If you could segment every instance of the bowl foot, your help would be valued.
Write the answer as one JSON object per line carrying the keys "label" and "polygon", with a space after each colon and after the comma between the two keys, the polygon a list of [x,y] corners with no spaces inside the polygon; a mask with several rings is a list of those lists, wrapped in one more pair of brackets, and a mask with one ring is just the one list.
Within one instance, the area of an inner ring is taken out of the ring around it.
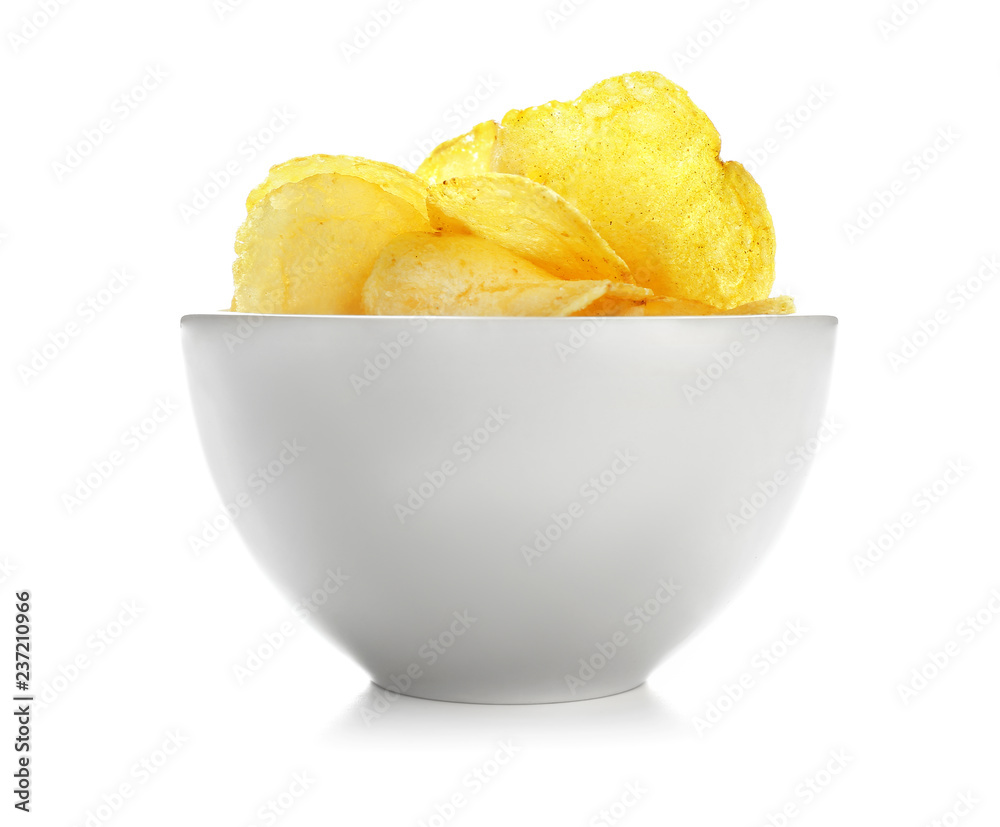
{"label": "bowl foot", "polygon": [[372,685],[382,691],[390,699],[395,696],[404,696],[417,699],[449,703],[492,705],[535,705],[565,703],[592,700],[609,697],[632,691],[645,684],[645,680],[619,687],[608,687],[587,691],[583,690],[572,696],[568,693],[554,694],[550,692],[535,692],[529,689],[521,691],[487,691],[483,692],[471,691],[448,691],[444,689],[432,692],[416,690],[401,691],[373,680]]}

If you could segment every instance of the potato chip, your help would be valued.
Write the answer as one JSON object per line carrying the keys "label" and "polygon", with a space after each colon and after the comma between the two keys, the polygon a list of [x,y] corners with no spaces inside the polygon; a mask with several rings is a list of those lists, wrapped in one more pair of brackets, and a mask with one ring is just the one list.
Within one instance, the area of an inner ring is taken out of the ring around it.
{"label": "potato chip", "polygon": [[271,167],[266,179],[249,194],[246,204],[248,213],[270,192],[287,183],[294,183],[316,174],[336,174],[353,176],[377,185],[390,194],[401,198],[426,217],[426,204],[427,184],[415,175],[395,165],[352,156],[338,156],[317,154],[293,159]]}
{"label": "potato chip", "polygon": [[605,280],[562,280],[492,241],[469,235],[448,235],[425,233],[410,233],[396,238],[385,246],[363,288],[364,312],[375,315],[521,316],[615,315],[635,312],[652,293],[639,287]]}
{"label": "potato chip", "polygon": [[595,317],[602,316],[644,316],[644,305],[635,303],[630,300],[628,304],[623,303],[623,296],[618,293],[620,287],[635,287],[631,285],[622,285],[618,283],[612,283],[612,287],[608,294],[590,304],[582,311],[575,312],[569,315],[576,317],[581,316]]}
{"label": "potato chip", "polygon": [[524,175],[555,190],[580,210],[629,266],[636,283],[653,289],[657,295],[694,300],[725,308],[768,297],[773,280],[774,232],[761,190],[740,164],[720,162],[720,137],[709,118],[691,102],[686,92],[656,72],[626,74],[597,83],[571,103],[553,102],[542,106],[508,112],[500,125],[491,170]]}
{"label": "potato chip", "polygon": [[435,148],[419,166],[415,174],[430,184],[438,184],[452,177],[476,175],[490,171],[490,163],[497,135],[498,124],[491,120],[477,125],[467,133],[444,142]]}
{"label": "potato chip", "polygon": [[739,305],[726,311],[727,315],[777,315],[794,314],[796,310],[794,301],[792,297],[784,295],[751,302]]}
{"label": "potato chip", "polygon": [[428,215],[434,229],[450,233],[468,233],[493,241],[551,273],[565,279],[606,280],[633,284],[627,266],[594,229],[589,220],[563,198],[547,187],[522,176],[497,173],[488,173],[467,177],[451,178],[431,188],[428,195]]}
{"label": "potato chip", "polygon": [[361,314],[361,289],[385,243],[402,233],[431,229],[426,219],[408,202],[359,177],[335,174],[321,174],[281,185],[258,201],[237,233],[236,250],[238,257],[233,266],[235,289],[232,311],[266,313]]}
{"label": "potato chip", "polygon": [[657,297],[648,301],[644,309],[644,314],[648,316],[701,316],[724,315],[730,312],[705,303],[692,300],[667,297]]}
{"label": "potato chip", "polygon": [[657,297],[648,301],[645,306],[645,316],[698,316],[721,315],[779,315],[795,313],[795,304],[790,296],[780,296],[743,304],[726,310],[691,300]]}

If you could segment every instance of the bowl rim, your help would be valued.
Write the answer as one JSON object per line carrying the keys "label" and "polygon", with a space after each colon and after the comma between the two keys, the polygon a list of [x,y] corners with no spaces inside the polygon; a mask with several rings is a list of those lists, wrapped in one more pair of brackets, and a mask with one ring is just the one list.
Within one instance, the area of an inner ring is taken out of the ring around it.
{"label": "bowl rim", "polygon": [[601,319],[603,323],[620,324],[677,322],[686,323],[715,323],[767,318],[784,323],[794,319],[823,321],[835,325],[839,323],[839,317],[828,314],[748,314],[738,315],[672,316],[499,316],[428,315],[304,314],[252,313],[223,310],[183,314],[180,318],[181,325],[194,320],[214,318],[239,319],[255,318],[296,319],[411,321],[417,319],[423,319],[429,323],[470,322],[499,322],[507,324],[523,323],[530,324],[546,323],[580,324]]}

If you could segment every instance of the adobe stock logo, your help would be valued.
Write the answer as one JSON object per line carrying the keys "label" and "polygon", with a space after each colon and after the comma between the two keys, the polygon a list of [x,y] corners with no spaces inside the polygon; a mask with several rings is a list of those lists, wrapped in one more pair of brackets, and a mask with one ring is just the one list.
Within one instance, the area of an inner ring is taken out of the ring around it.
{"label": "adobe stock logo", "polygon": [[978,269],[962,281],[954,285],[946,294],[932,314],[918,320],[908,333],[900,338],[898,348],[888,351],[887,356],[889,365],[895,374],[919,355],[955,318],[957,313],[965,309],[993,280],[1000,271],[1000,256],[992,254],[980,258]]}
{"label": "adobe stock logo", "polygon": [[355,27],[350,37],[342,41],[340,45],[345,62],[349,64],[379,37],[403,11],[403,3],[399,0],[389,0],[385,7],[376,9],[370,12],[367,19],[361,24]]}
{"label": "adobe stock logo", "polygon": [[435,804],[430,815],[417,821],[417,827],[444,827],[457,817],[460,811],[470,805],[476,796],[480,794],[499,774],[522,749],[509,740],[498,741],[492,755],[463,775],[461,781],[461,791],[456,791]]}
{"label": "adobe stock logo", "polygon": [[410,147],[402,153],[397,154],[394,161],[396,165],[414,172],[434,148],[451,136],[465,132],[478,116],[480,110],[496,93],[502,86],[501,81],[497,80],[492,72],[479,73],[474,84],[465,95],[455,99],[453,103],[443,110],[438,126],[411,142]]}
{"label": "adobe stock logo", "polygon": [[612,804],[603,808],[593,815],[588,822],[589,827],[612,827],[620,823],[634,806],[635,808],[649,791],[642,783],[636,781],[627,783],[624,790]]}
{"label": "adobe stock logo", "polygon": [[924,177],[955,145],[961,137],[952,126],[945,126],[938,129],[934,137],[919,151],[911,155],[902,165],[900,173],[882,188],[875,189],[867,202],[857,209],[855,222],[845,222],[842,226],[847,242],[852,245],[867,233],[911,191],[913,185]]}
{"label": "adobe stock logo", "polygon": [[546,10],[545,17],[551,31],[555,31],[572,17],[580,7],[586,4],[589,0],[560,0],[560,2]]}
{"label": "adobe stock logo", "polygon": [[854,760],[854,756],[850,754],[844,749],[834,749],[829,752],[820,769],[801,780],[793,790],[794,795],[785,800],[779,807],[766,814],[766,824],[761,823],[761,827],[789,827],[793,820],[803,813],[805,807],[813,802],[831,786],[834,782]]}
{"label": "adobe stock logo", "polygon": [[732,341],[727,348],[713,353],[712,359],[697,371],[693,380],[682,387],[683,394],[690,405],[710,391],[713,386],[726,374],[747,351],[747,344],[754,344],[776,323],[778,316],[766,316],[748,321],[741,326],[740,333],[741,341],[737,339]]}
{"label": "adobe stock logo", "polygon": [[889,15],[877,21],[877,27],[883,39],[887,41],[894,35],[901,31],[926,4],[930,0],[903,0],[903,2],[893,4]]}
{"label": "adobe stock logo", "polygon": [[896,692],[903,706],[908,706],[939,677],[954,664],[955,660],[974,642],[980,639],[980,636],[994,628],[993,624],[1000,616],[1000,588],[994,587],[980,606],[956,624],[954,636],[939,646],[926,650],[926,657],[909,671],[905,678],[896,683]]}
{"label": "adobe stock logo", "polygon": [[223,508],[211,517],[203,521],[200,532],[187,535],[188,546],[195,555],[200,555],[243,515],[284,473],[306,449],[294,436],[291,440],[284,440],[278,452],[267,464],[259,467],[247,477],[246,488],[224,502]]}
{"label": "adobe stock logo", "polygon": [[33,349],[28,356],[16,369],[25,387],[40,377],[44,371],[64,353],[79,336],[109,308],[119,295],[132,284],[134,277],[123,269],[111,271],[111,278],[98,290],[76,305],[74,315],[47,333],[46,340]]}
{"label": "adobe stock logo", "polygon": [[15,55],[32,40],[36,38],[60,13],[63,7],[69,4],[70,0],[40,0],[31,14],[22,16],[19,28],[8,33],[8,41]]}
{"label": "adobe stock logo", "polygon": [[[575,499],[567,505],[566,510],[550,513],[551,522],[536,531],[529,544],[523,543],[519,549],[527,566],[531,566],[553,547],[587,512],[587,507]],[[629,471],[638,459],[627,449],[616,451],[614,458],[607,467],[598,474],[589,478],[579,489],[578,494],[589,506],[593,506],[618,483],[623,476]]]}
{"label": "adobe stock logo", "polygon": [[415,653],[415,659],[405,666],[400,665],[398,674],[390,673],[383,684],[376,684],[373,699],[359,709],[360,718],[368,727],[390,710],[393,703],[403,694],[419,683],[429,669],[448,653],[465,635],[480,618],[472,616],[466,609],[452,611],[449,625],[435,636],[427,639]]}
{"label": "adobe stock logo", "polygon": [[72,489],[63,493],[61,500],[67,513],[71,515],[79,511],[102,486],[128,461],[129,457],[141,450],[160,430],[179,409],[178,404],[165,397],[156,397],[153,409],[144,417],[122,432],[119,439],[121,447],[113,448],[97,459],[91,461],[89,468],[76,477]]}
{"label": "adobe stock logo", "polygon": [[708,703],[702,714],[693,716],[692,721],[696,732],[702,736],[721,722],[723,718],[745,699],[748,693],[758,685],[761,678],[771,672],[803,639],[809,630],[800,619],[787,622],[781,634],[765,646],[760,648],[749,661],[749,667],[723,686]]}
{"label": "adobe stock logo", "polygon": [[112,101],[104,115],[83,129],[77,136],[66,145],[60,158],[53,160],[51,166],[57,182],[61,182],[81,167],[87,158],[94,154],[98,147],[125,122],[131,117],[138,108],[156,92],[171,75],[157,64],[145,67],[145,73],[137,82],[121,93]]}
{"label": "adobe stock logo", "polygon": [[405,501],[395,503],[393,507],[394,512],[401,525],[416,514],[448,481],[458,473],[461,467],[472,459],[511,418],[511,414],[505,411],[501,405],[489,410],[486,418],[480,426],[453,443],[452,452],[457,460],[449,458],[444,460],[438,468],[426,471],[421,480],[407,489]]}
{"label": "adobe stock logo", "polygon": [[623,627],[615,632],[605,641],[596,642],[590,654],[578,659],[579,668],[575,674],[564,674],[564,681],[573,697],[601,672],[630,641],[646,627],[677,594],[683,588],[674,582],[673,578],[660,578],[656,592],[640,604],[635,605],[624,616],[622,622]]}
{"label": "adobe stock logo", "polygon": [[734,0],[731,4],[734,8],[724,8],[714,17],[703,19],[701,28],[687,37],[682,49],[674,51],[671,56],[678,71],[682,71],[690,67],[718,41],[729,27],[735,24],[740,14],[750,8],[752,0]]}
{"label": "adobe stock logo", "polygon": [[852,559],[858,575],[864,575],[882,561],[887,553],[893,550],[916,526],[922,515],[927,515],[950,495],[959,482],[972,470],[961,458],[950,460],[945,470],[931,482],[914,492],[910,500],[910,506],[892,518],[882,523],[881,531],[870,539],[863,550],[853,555]]}
{"label": "adobe stock logo", "polygon": [[178,204],[178,212],[186,225],[204,213],[247,169],[249,165],[286,131],[296,118],[295,113],[283,106],[274,106],[262,125],[244,136],[236,145],[231,155],[211,170],[191,191],[191,199]]}
{"label": "adobe stock logo", "polygon": [[282,822],[302,797],[318,783],[319,779],[312,776],[310,772],[304,771],[297,771],[292,773],[290,782],[285,785],[279,793],[270,796],[267,801],[260,805],[255,812],[256,819],[248,823],[251,825],[276,825]]}
{"label": "adobe stock logo", "polygon": [[[349,378],[350,383],[357,396],[377,382],[416,341],[414,335],[407,331],[403,330],[390,340],[381,343],[377,351],[365,359],[361,369],[351,374]],[[428,325],[427,320],[419,317],[410,320],[416,334],[421,334],[427,330]]]}
{"label": "adobe stock logo", "polygon": [[754,488],[740,500],[738,508],[727,513],[725,518],[727,525],[734,534],[747,525],[761,512],[798,473],[807,468],[810,463],[844,428],[844,424],[832,416],[824,419],[815,436],[787,452],[784,458],[784,467],[777,467],[770,478],[758,480]]}
{"label": "adobe stock logo", "polygon": [[743,163],[748,172],[754,175],[789,141],[820,111],[825,108],[834,95],[827,85],[821,82],[812,84],[807,95],[799,104],[787,111],[774,122],[774,132],[757,145],[747,150]]}

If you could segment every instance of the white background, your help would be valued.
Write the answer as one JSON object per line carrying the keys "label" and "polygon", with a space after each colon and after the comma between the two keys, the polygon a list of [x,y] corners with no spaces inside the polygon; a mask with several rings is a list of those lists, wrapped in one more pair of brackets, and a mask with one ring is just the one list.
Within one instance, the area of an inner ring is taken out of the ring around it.
{"label": "white background", "polygon": [[[62,690],[35,719],[33,812],[8,823],[81,825],[125,782],[134,792],[110,818],[115,825],[266,824],[257,813],[304,772],[313,782],[276,824],[419,824],[458,791],[468,802],[447,824],[588,824],[637,781],[644,791],[621,824],[766,825],[789,802],[798,808],[789,824],[931,825],[971,790],[979,804],[955,823],[1000,824],[999,617],[969,639],[962,619],[988,607],[1000,580],[996,535],[996,327],[1000,285],[976,281],[981,259],[998,253],[998,6],[986,0],[908,1],[889,32],[890,2],[589,0],[556,19],[557,3],[402,0],[388,25],[348,62],[343,46],[383,3],[309,1],[67,2],[49,16],[40,1],[10,0],[0,13],[3,130],[0,265],[3,275],[5,469],[1,639],[12,648],[14,591],[33,590],[35,692]],[[777,290],[795,295],[801,311],[841,317],[830,413],[840,430],[817,457],[801,504],[758,575],[721,616],[658,669],[644,688],[608,700],[540,707],[478,707],[402,699],[369,727],[357,715],[369,689],[365,675],[313,630],[300,624],[274,657],[241,684],[233,670],[290,616],[289,606],[255,566],[232,528],[197,556],[188,542],[219,509],[190,414],[177,334],[180,315],[229,306],[232,241],[247,193],[275,162],[320,151],[395,161],[510,108],[573,97],[598,79],[634,69],[657,69],[687,88],[723,135],[723,157],[749,162],[770,138],[772,151],[756,172],[774,217],[778,239]],[[115,448],[126,460],[79,508],[67,509],[63,496]],[[951,639],[960,653],[908,703],[898,689]],[[855,558],[907,510],[916,520],[872,567],[860,573]],[[744,671],[755,683],[710,730],[698,733],[695,723]],[[478,795],[462,782],[508,739],[518,753]],[[751,665],[791,620],[808,631],[765,675]],[[175,730],[186,742],[147,782],[132,770]],[[160,399],[177,409],[133,452],[121,436],[152,413]],[[823,768],[835,749],[851,759],[811,802],[796,788]],[[122,268],[132,280],[89,321],[77,311]],[[22,369],[70,322],[79,332],[33,376]],[[112,128],[74,169],[56,167],[105,117]],[[920,494],[955,461],[969,469],[926,510]],[[194,217],[181,212],[233,160],[239,170]],[[953,136],[918,175],[911,159],[931,147],[940,129]],[[905,189],[887,209],[869,208],[896,179]],[[862,211],[881,213],[860,236],[846,231]],[[4,778],[13,770],[12,729],[0,752]],[[167,76],[142,95],[131,91],[150,71]],[[124,630],[113,624],[130,600],[140,613]],[[276,110],[290,120],[277,135],[263,132]],[[941,310],[947,318],[930,337],[919,326]],[[915,334],[918,346],[903,364],[890,361]],[[705,47],[686,63],[677,59],[699,36]],[[981,290],[959,307],[957,289]],[[44,22],[31,38],[23,15]],[[3,793],[4,824],[13,801]]]}

